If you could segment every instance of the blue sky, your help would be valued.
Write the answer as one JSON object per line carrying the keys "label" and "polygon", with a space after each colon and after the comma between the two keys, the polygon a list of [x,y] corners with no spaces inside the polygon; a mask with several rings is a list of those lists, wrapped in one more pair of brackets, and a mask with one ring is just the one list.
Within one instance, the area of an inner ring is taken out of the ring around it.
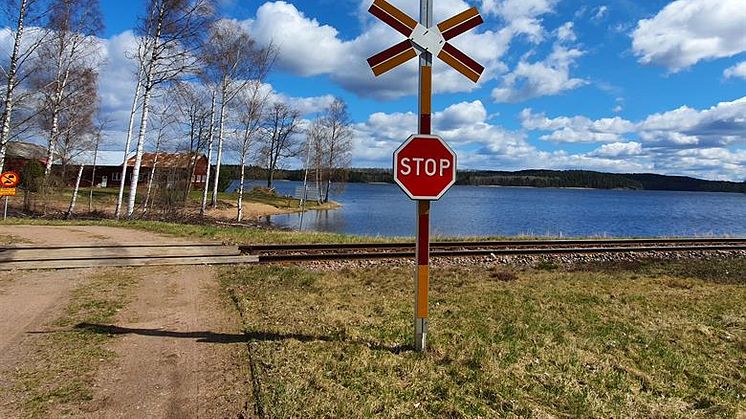
{"label": "blue sky", "polygon": [[[453,145],[459,155],[461,169],[511,170],[529,168],[586,169],[619,172],[650,172],[742,181],[746,178],[746,0],[612,0],[582,1],[556,0],[435,0],[436,22],[472,6],[479,7],[486,23],[452,42],[486,66],[486,73],[476,86],[442,63],[435,62],[434,130]],[[373,0],[339,0],[265,1],[221,0],[223,16],[241,21],[259,42],[274,42],[280,49],[276,69],[267,81],[278,95],[310,112],[337,96],[346,99],[355,123],[354,166],[388,167],[392,150],[416,129],[416,65],[412,62],[376,80],[366,66],[365,58],[399,41],[401,36],[365,12]],[[144,8],[139,1],[103,0],[108,56],[113,71],[101,72],[105,106],[118,115],[126,114],[132,84],[122,82],[123,52],[134,39],[129,31]],[[392,4],[414,15],[419,0],[389,0]]]}

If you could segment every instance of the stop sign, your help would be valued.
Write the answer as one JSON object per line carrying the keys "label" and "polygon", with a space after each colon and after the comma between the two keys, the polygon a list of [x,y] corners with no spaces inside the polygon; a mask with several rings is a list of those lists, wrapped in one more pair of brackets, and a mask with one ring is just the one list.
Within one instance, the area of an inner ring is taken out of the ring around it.
{"label": "stop sign", "polygon": [[411,135],[394,153],[394,180],[412,200],[438,200],[456,181],[456,155],[450,147],[439,136],[423,135]]}

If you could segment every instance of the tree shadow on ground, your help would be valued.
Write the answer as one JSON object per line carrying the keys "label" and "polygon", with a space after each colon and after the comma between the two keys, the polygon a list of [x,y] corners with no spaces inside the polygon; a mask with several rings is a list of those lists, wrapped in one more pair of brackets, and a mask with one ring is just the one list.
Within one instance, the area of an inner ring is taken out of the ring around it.
{"label": "tree shadow on ground", "polygon": [[339,342],[366,346],[372,350],[387,351],[396,354],[412,351],[412,345],[397,345],[393,346],[362,340],[349,340],[341,336],[325,335],[314,335],[298,333],[281,333],[252,331],[241,334],[219,333],[207,331],[183,332],[171,331],[160,329],[126,328],[114,325],[106,325],[86,323],[79,323],[74,328],[78,330],[85,330],[100,334],[115,335],[125,335],[132,334],[144,336],[164,337],[184,339],[196,339],[197,342],[206,343],[227,344],[292,340],[303,342]]}

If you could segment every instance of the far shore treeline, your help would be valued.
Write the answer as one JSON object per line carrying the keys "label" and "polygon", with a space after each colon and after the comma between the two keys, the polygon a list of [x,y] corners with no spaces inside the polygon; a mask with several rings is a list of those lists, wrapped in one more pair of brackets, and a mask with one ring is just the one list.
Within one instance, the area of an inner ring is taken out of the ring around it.
{"label": "far shore treeline", "polygon": [[[462,185],[485,186],[552,187],[611,189],[654,190],[746,193],[746,182],[712,181],[680,176],[670,176],[654,174],[619,174],[579,170],[535,170],[505,171],[470,170],[457,172],[457,184]],[[337,173],[334,182],[363,183],[393,183],[392,169],[368,168],[356,168]],[[233,179],[238,179],[239,166],[224,166],[224,173],[221,173],[221,185],[226,188]],[[275,179],[304,181],[304,170],[281,170],[275,175]],[[266,179],[266,170],[253,166],[247,169],[247,179]]]}

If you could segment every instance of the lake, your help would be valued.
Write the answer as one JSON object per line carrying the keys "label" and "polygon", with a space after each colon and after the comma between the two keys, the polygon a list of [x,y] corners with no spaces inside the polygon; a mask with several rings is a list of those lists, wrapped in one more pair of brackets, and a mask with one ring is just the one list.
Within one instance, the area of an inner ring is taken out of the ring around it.
{"label": "lake", "polygon": [[[569,237],[588,236],[611,237],[709,236],[746,236],[746,195],[729,193],[574,189],[550,188],[482,187],[456,185],[440,200],[432,203],[431,231],[434,236],[538,236]],[[336,210],[307,212],[303,217],[302,230],[320,231],[373,236],[415,236],[416,203],[408,198],[395,184],[348,184],[330,198],[344,206]],[[279,226],[299,229],[301,221],[300,213],[268,217],[268,221]],[[302,182],[279,181],[274,185],[279,194],[291,195]],[[248,181],[247,187],[262,185],[263,181]],[[235,180],[227,191],[234,191],[239,183]]]}

